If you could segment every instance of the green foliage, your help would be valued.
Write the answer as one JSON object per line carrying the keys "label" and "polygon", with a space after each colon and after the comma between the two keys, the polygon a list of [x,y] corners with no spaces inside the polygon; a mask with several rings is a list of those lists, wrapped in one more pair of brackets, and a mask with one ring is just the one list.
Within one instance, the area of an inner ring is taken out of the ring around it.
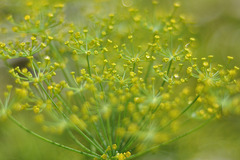
{"label": "green foliage", "polygon": [[[179,3],[174,3],[167,13],[159,12],[160,8],[157,1],[149,2],[149,8],[144,10],[142,6],[128,6],[117,1],[110,4],[115,7],[113,13],[106,9],[105,2],[89,2],[93,12],[85,11],[80,20],[85,23],[81,25],[64,20],[63,4],[48,3],[36,4],[30,2],[26,4],[26,14],[23,18],[14,20],[13,16],[7,17],[12,26],[12,30],[16,36],[10,41],[0,43],[0,57],[10,69],[9,73],[15,78],[16,86],[8,85],[5,95],[5,100],[1,101],[0,119],[9,118],[24,130],[42,140],[71,151],[96,159],[133,159],[183,137],[199,129],[210,120],[221,117],[224,111],[240,114],[240,111],[232,107],[240,103],[238,99],[240,88],[240,81],[236,79],[239,68],[230,64],[233,58],[228,55],[226,65],[221,65],[215,62],[212,55],[200,59],[195,57],[192,51],[197,42],[192,36],[190,31],[191,25],[187,23],[186,18],[178,13]],[[78,146],[78,149],[71,148],[44,137],[25,127],[13,117],[15,112],[31,111],[35,122],[46,132],[57,134],[67,133]],[[11,67],[10,60],[24,58],[28,63],[24,66]],[[199,119],[199,126],[187,129],[183,126],[188,122],[195,119]]]}

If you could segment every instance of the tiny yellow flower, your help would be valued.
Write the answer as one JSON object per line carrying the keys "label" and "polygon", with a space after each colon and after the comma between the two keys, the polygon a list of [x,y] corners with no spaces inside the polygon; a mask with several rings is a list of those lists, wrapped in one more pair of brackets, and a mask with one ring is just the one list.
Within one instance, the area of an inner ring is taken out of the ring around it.
{"label": "tiny yellow flower", "polygon": [[25,15],[24,19],[27,21],[29,21],[31,17],[29,16],[31,15]]}

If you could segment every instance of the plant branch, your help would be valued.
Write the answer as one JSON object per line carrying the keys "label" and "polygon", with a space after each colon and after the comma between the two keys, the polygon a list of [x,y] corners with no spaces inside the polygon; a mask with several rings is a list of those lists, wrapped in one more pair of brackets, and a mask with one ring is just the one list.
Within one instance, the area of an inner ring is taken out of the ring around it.
{"label": "plant branch", "polygon": [[209,119],[195,128],[185,133],[170,140],[164,143],[162,143],[153,147],[150,148],[144,151],[131,156],[132,157],[127,158],[127,160],[133,159],[143,155],[152,151],[161,147],[162,146],[169,144],[182,138],[196,131],[205,126],[208,122],[214,118],[214,115],[213,117]]}
{"label": "plant branch", "polygon": [[24,126],[14,118],[11,116],[8,117],[14,122],[14,123],[27,132],[32,135],[44,141],[54,145],[65,149],[71,151],[84,155],[90,157],[95,158],[99,158],[98,156],[94,155],[81,151],[78,150],[64,145],[53,141],[42,136],[30,130]]}

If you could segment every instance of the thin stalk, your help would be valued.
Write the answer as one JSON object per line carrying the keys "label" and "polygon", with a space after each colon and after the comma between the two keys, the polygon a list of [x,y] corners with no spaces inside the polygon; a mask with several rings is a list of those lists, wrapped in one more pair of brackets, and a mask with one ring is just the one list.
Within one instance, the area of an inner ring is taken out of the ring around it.
{"label": "thin stalk", "polygon": [[[145,81],[146,84],[147,82],[147,80],[149,76],[151,69],[153,66],[153,61],[152,59],[148,65],[147,71],[145,75],[144,81]],[[154,53],[153,49],[152,48],[150,57],[152,57]],[[153,37],[153,39],[153,44],[155,41]],[[151,49],[149,48],[149,46],[147,50]]]}
{"label": "thin stalk", "polygon": [[91,77],[91,70],[90,66],[89,55],[86,56],[88,67],[88,69],[90,77]]}
{"label": "thin stalk", "polygon": [[[117,128],[121,126],[121,113],[119,113],[118,118]],[[120,142],[120,136],[116,136],[116,143],[119,148]]]}
{"label": "thin stalk", "polygon": [[[84,133],[83,131],[78,128],[75,124],[73,124],[75,129],[89,142],[93,145],[102,153],[104,153],[104,151],[95,143],[85,134]],[[62,115],[66,120],[70,122],[69,118],[61,111],[52,98],[47,92],[41,83],[39,83],[40,86],[46,95],[51,101],[53,104]]]}
{"label": "thin stalk", "polygon": [[67,119],[67,117],[60,109],[57,105],[52,98],[47,92],[43,85],[40,83],[39,84],[39,85],[44,92],[45,94],[51,101],[55,107],[55,109],[56,107],[58,111],[62,113],[60,114],[64,115],[62,116]]}
{"label": "thin stalk", "polygon": [[98,137],[99,137],[103,144],[102,144],[104,148],[107,148],[107,145],[105,140],[102,134],[97,126],[97,125],[95,122],[93,126],[95,130],[95,132],[96,132]]}
{"label": "thin stalk", "polygon": [[102,151],[103,153],[104,149],[103,148],[99,143],[87,129],[85,129],[86,134],[88,135],[91,140],[92,138],[93,143],[94,141],[95,143]]}
{"label": "thin stalk", "polygon": [[[146,84],[147,82],[147,80],[149,76],[151,69],[153,66],[153,61],[151,60],[148,66],[147,71],[145,75],[144,81],[145,81]],[[152,57],[152,54],[151,55]]]}
{"label": "thin stalk", "polygon": [[111,131],[112,133],[111,128],[110,120],[108,117],[107,122],[107,129],[108,135],[110,146],[112,146],[112,135]]}
{"label": "thin stalk", "polygon": [[192,105],[196,102],[200,95],[197,95],[193,101],[181,112],[178,116],[174,118],[170,121],[164,126],[160,129],[162,130],[168,126],[174,121],[180,117],[182,115],[189,109],[190,109]]}
{"label": "thin stalk", "polygon": [[[171,59],[168,66],[167,75],[168,77],[168,73],[169,74],[172,63],[172,61]],[[161,86],[162,87],[163,87],[166,81],[164,79]]]}
{"label": "thin stalk", "polygon": [[[57,93],[53,92],[55,96],[56,96],[58,100],[62,102],[65,107],[68,111],[69,113],[73,113],[72,112],[70,108],[65,102],[65,100],[63,100],[62,96],[59,94],[55,94]],[[44,81],[49,87],[49,83],[45,80]]]}
{"label": "thin stalk", "polygon": [[109,138],[108,140],[107,130],[106,130],[102,116],[98,108],[98,114],[100,118],[100,122],[102,129],[104,138],[105,138],[107,145],[110,145]]}
{"label": "thin stalk", "polygon": [[[136,141],[138,137],[136,136],[131,136],[127,141],[123,147],[121,148],[121,152],[123,152],[127,150],[128,150],[129,146],[130,148],[131,146],[135,141],[136,143]],[[140,130],[141,130],[149,124],[150,119],[148,119],[144,122],[141,122],[137,125],[140,126]]]}
{"label": "thin stalk", "polygon": [[65,70],[67,69],[63,68],[61,70],[63,74],[63,75],[68,83],[69,84],[72,86],[73,86],[72,83],[72,81],[70,79],[68,74],[66,74],[71,72],[67,71]]}
{"label": "thin stalk", "polygon": [[84,155],[89,157],[96,158],[101,158],[98,156],[94,155],[81,151],[78,150],[64,145],[53,141],[42,136],[41,136],[38,134],[30,130],[17,121],[16,119],[11,116],[8,117],[14,122],[14,123],[27,132],[32,135],[44,141],[54,145],[65,149],[71,151]]}
{"label": "thin stalk", "polygon": [[[60,97],[62,96],[54,93],[56,95],[57,99],[61,101],[65,107],[69,112],[70,113],[72,113],[71,109],[69,107],[65,102],[66,101],[62,99],[64,98]],[[99,148],[101,148],[103,150],[101,145],[97,142],[95,138],[92,137],[90,133],[86,130],[86,132],[91,139],[93,139],[93,140],[96,144],[97,146],[98,144]],[[46,84],[49,85],[49,83],[45,81]]]}
{"label": "thin stalk", "polygon": [[214,118],[215,117],[213,117],[209,119],[195,128],[183,134],[172,139],[168,141],[155,146],[145,150],[146,151],[141,152],[131,156],[128,158],[126,159],[128,160],[136,158],[141,156],[147,153],[157,149],[161,147],[162,146],[169,144],[178,140],[188,135],[189,135],[194,132],[205,126],[208,122]]}
{"label": "thin stalk", "polygon": [[[72,82],[71,82],[68,74],[66,74],[71,72],[67,70],[65,66],[64,68],[61,68],[61,70],[66,80],[69,84],[72,84]],[[64,58],[61,56],[61,52],[60,54],[58,50],[56,47],[53,43],[50,43],[50,48],[56,52],[59,56],[59,57],[61,60],[61,62]]]}
{"label": "thin stalk", "polygon": [[[137,137],[136,136],[134,137],[130,137],[127,141],[125,145],[124,145],[122,149],[121,147],[121,151],[125,151],[136,141]],[[149,124],[150,119],[147,119],[145,115],[144,115],[141,121],[141,122],[138,123],[138,126],[140,126],[140,130],[144,128],[145,126]],[[156,109],[152,112],[150,112],[150,109],[148,113],[146,113],[146,115],[153,114],[155,113],[157,109]],[[158,108],[160,104],[161,103],[159,103],[156,108]]]}
{"label": "thin stalk", "polygon": [[85,146],[75,137],[70,129],[66,130],[68,131],[68,133],[73,140],[82,148],[88,152],[92,154],[100,157],[102,155],[99,155],[89,149]]}
{"label": "thin stalk", "polygon": [[132,72],[133,71],[134,72],[136,67],[136,63],[134,61],[133,66]]}
{"label": "thin stalk", "polygon": [[[62,102],[65,107],[68,111],[69,113],[73,113],[72,112],[70,108],[65,102],[65,100],[63,100],[62,96],[60,94],[56,94],[57,99]],[[55,92],[54,93],[55,95]]]}

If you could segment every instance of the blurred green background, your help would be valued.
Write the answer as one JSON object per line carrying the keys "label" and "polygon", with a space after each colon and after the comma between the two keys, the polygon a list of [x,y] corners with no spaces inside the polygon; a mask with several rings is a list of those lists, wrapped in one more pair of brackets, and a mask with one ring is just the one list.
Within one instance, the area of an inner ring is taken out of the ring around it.
{"label": "blurred green background", "polygon": [[[240,0],[230,0],[226,1],[222,0],[196,0],[192,1],[186,0],[181,0],[182,7],[180,8],[181,12],[188,16],[194,24],[194,28],[192,30],[196,37],[198,46],[195,50],[195,54],[202,57],[210,54],[215,55],[215,60],[220,63],[225,61],[227,56],[231,56],[235,57],[234,63],[239,67],[240,61]],[[154,153],[144,156],[141,160],[200,160],[240,160],[240,117],[236,115],[226,115],[221,120],[213,121],[201,130],[186,137],[170,145],[163,147]],[[13,124],[8,120],[4,121],[0,121],[0,160],[63,160],[67,159],[72,160],[76,160],[83,159],[78,154],[67,151],[41,141],[30,135]],[[0,29],[4,32],[4,28],[8,28],[8,23],[5,22],[5,17],[10,14],[21,15],[22,5],[25,1],[11,0],[0,0],[0,18],[1,24]],[[1,98],[6,85],[13,82],[7,73],[7,69],[3,65],[0,61],[0,94]],[[72,14],[78,14],[71,11],[73,7],[83,7],[88,5],[87,1],[66,0],[67,4],[65,12],[70,19]],[[63,140],[57,135],[47,135],[47,137],[53,137],[58,141],[63,143],[68,141],[68,139]],[[173,4],[172,0],[167,1],[159,0],[160,5],[167,6]],[[2,33],[0,36],[0,40],[11,39],[12,35]],[[152,2],[149,0],[136,0],[132,2],[145,4]],[[17,117],[23,121],[28,121],[26,113],[24,116],[19,116]],[[29,126],[34,129],[34,123],[29,125]],[[108,0],[102,0],[103,2]],[[35,129],[37,132],[37,127]]]}

